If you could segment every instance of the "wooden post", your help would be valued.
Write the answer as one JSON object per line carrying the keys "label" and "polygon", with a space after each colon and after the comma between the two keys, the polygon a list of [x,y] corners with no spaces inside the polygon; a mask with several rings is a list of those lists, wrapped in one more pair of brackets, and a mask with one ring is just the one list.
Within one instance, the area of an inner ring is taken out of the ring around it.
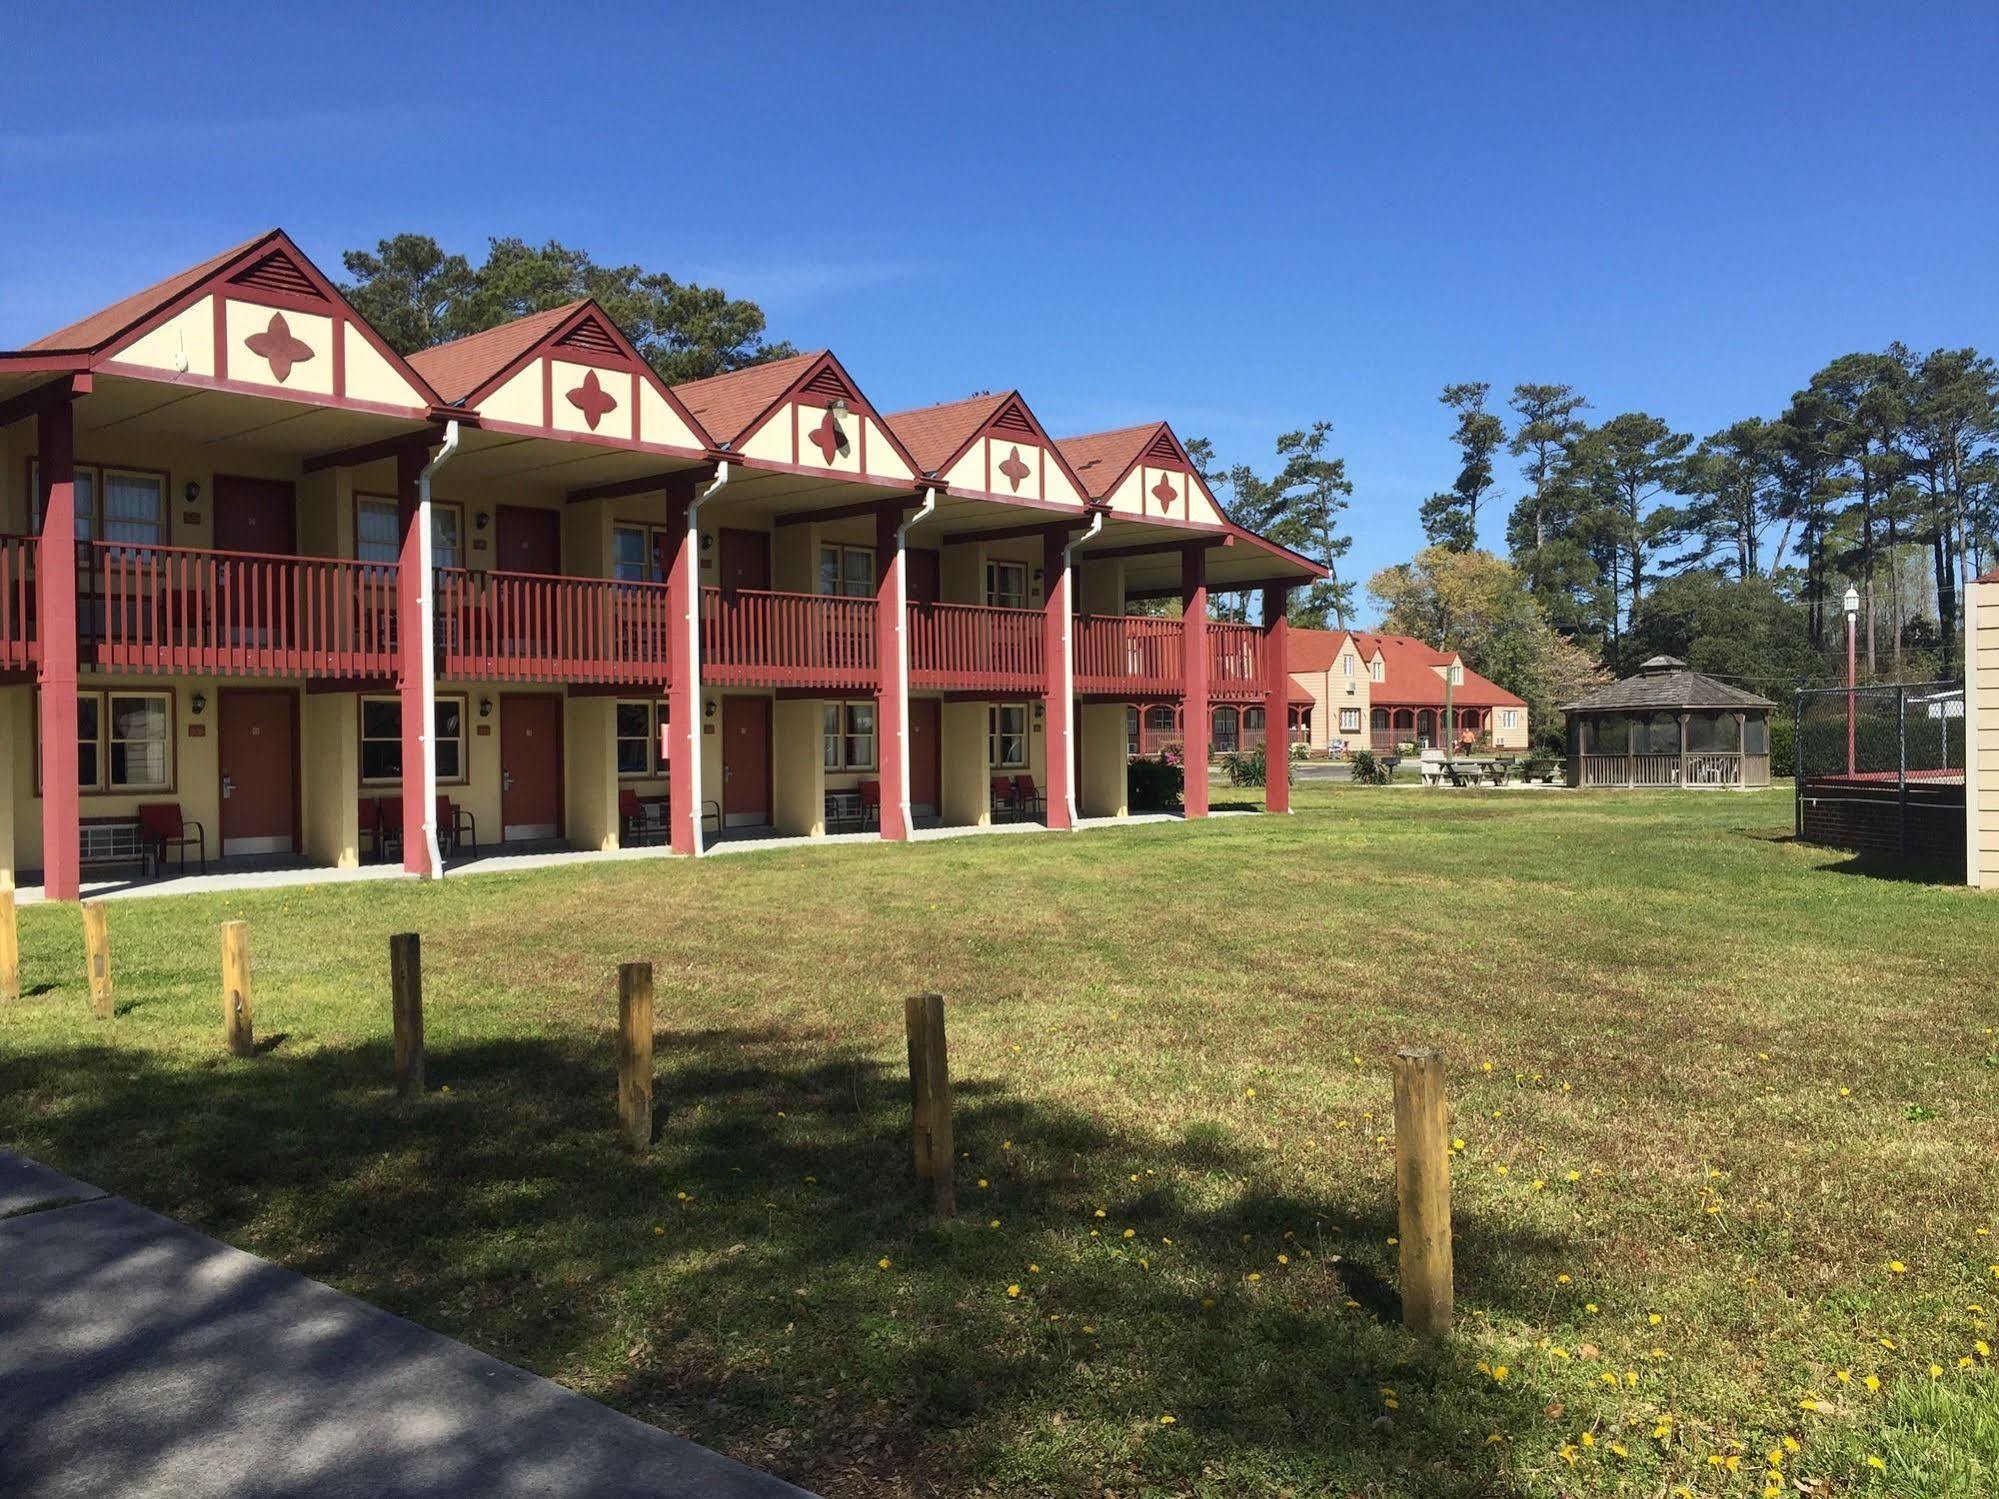
{"label": "wooden post", "polygon": [[649,1149],[652,1132],[653,1043],[653,975],[651,963],[629,963],[619,968],[620,1032],[619,1059],[619,1107],[620,1129],[624,1144],[636,1153]]}
{"label": "wooden post", "polygon": [[18,932],[14,888],[10,885],[0,886],[0,1002],[10,1002],[20,999],[22,991],[20,976]]}
{"label": "wooden post", "polygon": [[425,1089],[425,1072],[420,935],[401,932],[390,937],[395,1087],[399,1097],[421,1096]]}
{"label": "wooden post", "polygon": [[933,993],[906,997],[905,1013],[911,1083],[913,1146],[916,1174],[931,1183],[933,1210],[940,1219],[955,1214],[954,1144],[943,997]]}
{"label": "wooden post", "polygon": [[114,1015],[113,988],[107,920],[103,904],[97,900],[83,903],[81,909],[86,948],[87,971],[92,1012],[99,1018],[108,1019]]}
{"label": "wooden post", "polygon": [[1441,1055],[1435,1050],[1404,1049],[1394,1059],[1394,1083],[1400,1271],[1405,1326],[1420,1334],[1442,1334],[1450,1332],[1454,1303],[1447,1101]]}
{"label": "wooden post", "polygon": [[238,1057],[251,1057],[254,1053],[251,971],[247,921],[233,920],[221,923],[222,997],[225,1039],[232,1054]]}

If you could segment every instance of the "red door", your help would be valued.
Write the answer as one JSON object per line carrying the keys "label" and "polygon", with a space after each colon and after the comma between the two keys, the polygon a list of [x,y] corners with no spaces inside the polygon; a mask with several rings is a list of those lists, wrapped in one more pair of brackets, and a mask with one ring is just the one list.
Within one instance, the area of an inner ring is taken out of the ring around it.
{"label": "red door", "polygon": [[496,510],[496,567],[499,571],[559,576],[561,572],[560,512],[555,510],[501,505]]}
{"label": "red door", "polygon": [[223,689],[218,692],[220,796],[219,839],[223,855],[289,853],[295,849],[295,791],[298,779],[295,724],[296,700],[292,693],[278,690]]}
{"label": "red door", "polygon": [[281,555],[296,554],[296,509],[294,489],[290,482],[218,475],[214,479],[213,539],[216,550]]}
{"label": "red door", "polygon": [[726,818],[741,818],[746,822],[765,823],[769,822],[771,765],[770,744],[771,712],[769,699],[757,697],[726,697],[723,702],[723,810]]}
{"label": "red door", "polygon": [[911,698],[908,705],[909,711],[910,799],[913,813],[935,814],[940,808],[941,762],[941,700],[934,698]]}
{"label": "red door", "polygon": [[768,590],[770,586],[770,569],[768,539],[765,533],[725,528],[720,533],[720,586],[726,594],[741,589]]}
{"label": "red door", "polygon": [[908,548],[905,554],[907,600],[914,605],[933,605],[941,600],[941,555],[936,549]]}
{"label": "red door", "polygon": [[511,841],[560,837],[562,808],[562,701],[550,696],[502,696],[501,703],[502,838]]}

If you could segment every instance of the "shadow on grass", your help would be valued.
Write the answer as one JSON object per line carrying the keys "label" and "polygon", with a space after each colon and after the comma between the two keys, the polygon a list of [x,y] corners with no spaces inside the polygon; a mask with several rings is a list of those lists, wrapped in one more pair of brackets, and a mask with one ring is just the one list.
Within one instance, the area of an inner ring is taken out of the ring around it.
{"label": "shadow on grass", "polygon": [[[617,1149],[609,1035],[432,1045],[428,1097],[395,1102],[387,1043],[166,1067],[152,1055],[97,1045],[0,1056],[0,1131],[52,1164],[716,1448],[830,1494],[1113,1491],[1517,1493],[1490,1432],[1527,1429],[1535,1403],[1480,1371],[1464,1341],[1415,1341],[1396,1325],[1392,1202],[1312,1200],[1279,1186],[1269,1160],[1215,1125],[1192,1128],[1175,1149],[1017,1091],[1008,1078],[962,1077],[955,1088],[961,1215],[931,1224],[911,1176],[906,1077],[819,1035],[735,1029],[660,1034],[656,1148],[637,1159]],[[1474,1325],[1478,1311],[1538,1316],[1566,1246],[1461,1214],[1457,1243],[1459,1320]]]}

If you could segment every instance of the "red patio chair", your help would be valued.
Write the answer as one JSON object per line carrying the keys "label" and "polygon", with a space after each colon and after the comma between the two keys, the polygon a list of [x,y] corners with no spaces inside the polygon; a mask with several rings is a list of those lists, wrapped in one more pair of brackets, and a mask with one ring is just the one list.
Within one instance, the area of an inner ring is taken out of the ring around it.
{"label": "red patio chair", "polygon": [[1013,783],[1015,807],[1020,816],[1045,816],[1045,802],[1032,777],[1028,775],[1015,776]]}
{"label": "red patio chair", "polygon": [[397,796],[379,798],[378,803],[376,844],[379,858],[401,857],[404,849],[402,799]]}
{"label": "red patio chair", "polygon": [[880,824],[881,810],[881,789],[879,780],[862,780],[858,785],[861,810],[861,821],[863,829],[872,826],[878,828]]}
{"label": "red patio chair", "polygon": [[184,819],[177,803],[140,804],[137,814],[143,840],[152,849],[156,869],[163,872],[166,852],[169,848],[177,849],[179,871],[185,874],[185,854],[189,846],[198,846],[201,874],[206,874],[205,830],[201,822]]}
{"label": "red patio chair", "polygon": [[380,830],[379,802],[374,798],[362,797],[357,801],[357,844],[364,855],[378,862],[382,857]]}
{"label": "red patio chair", "polygon": [[440,794],[436,799],[436,823],[444,852],[454,852],[477,848],[476,819],[468,809],[461,808],[448,797]]}
{"label": "red patio chair", "polygon": [[995,821],[1012,820],[1018,816],[1019,810],[1014,781],[1007,777],[994,777],[991,782],[992,808]]}

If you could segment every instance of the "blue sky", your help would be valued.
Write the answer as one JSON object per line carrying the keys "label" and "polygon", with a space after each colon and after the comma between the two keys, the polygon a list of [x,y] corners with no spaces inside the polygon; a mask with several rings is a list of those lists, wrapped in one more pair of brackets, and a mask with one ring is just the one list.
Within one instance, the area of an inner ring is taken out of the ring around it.
{"label": "blue sky", "polygon": [[634,7],[479,7],[283,8],[37,7],[18,18],[0,117],[0,346],[13,346],[275,223],[335,273],[340,250],[415,229],[472,252],[492,233],[553,238],[758,298],[780,337],[834,348],[885,410],[1015,385],[1058,435],[1163,417],[1266,469],[1278,432],[1330,418],[1354,483],[1351,570],[1362,578],[1420,545],[1415,506],[1454,472],[1439,387],[1456,379],[1568,381],[1604,414],[1643,408],[1697,433],[1777,408],[1825,358],[1893,340],[1996,348],[1999,7],[1969,6],[1554,6]]}

